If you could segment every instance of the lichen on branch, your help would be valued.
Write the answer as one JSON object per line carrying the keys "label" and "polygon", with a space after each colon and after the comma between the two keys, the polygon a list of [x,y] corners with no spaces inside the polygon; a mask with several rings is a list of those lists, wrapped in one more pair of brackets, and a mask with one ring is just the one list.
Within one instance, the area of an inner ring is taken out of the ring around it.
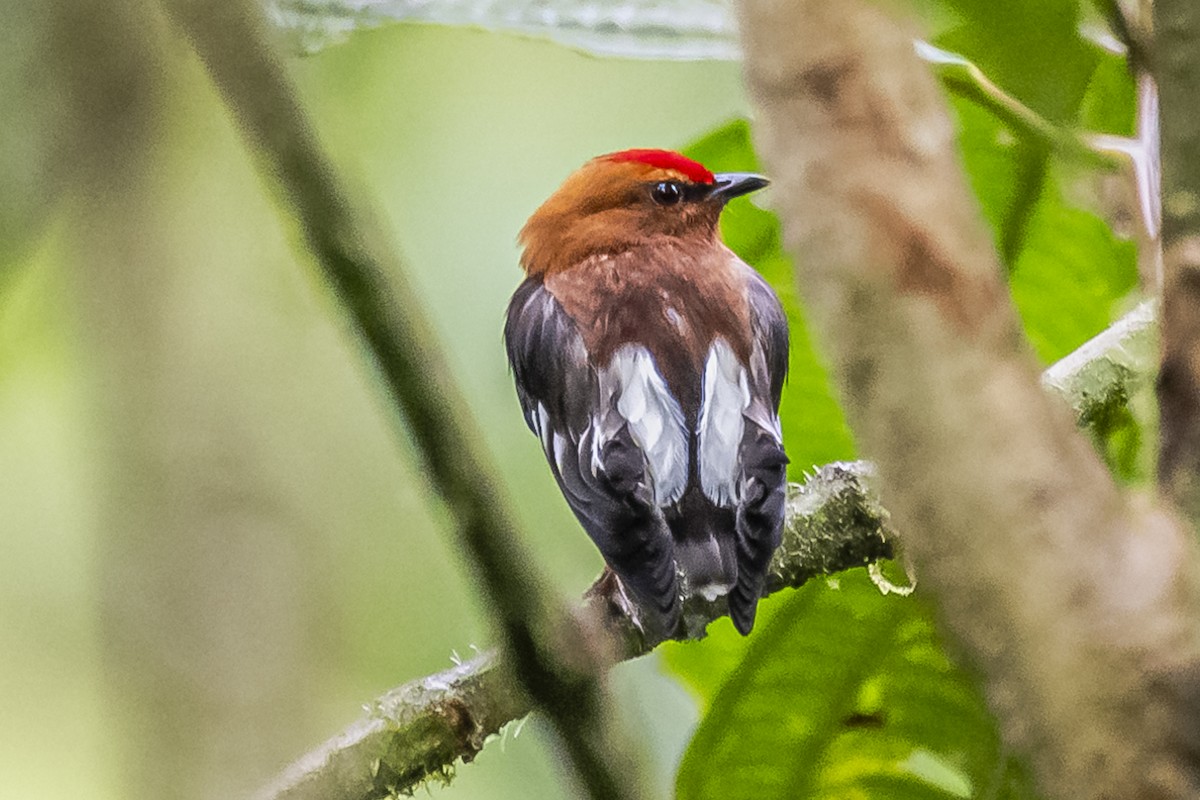
{"label": "lichen on branch", "polygon": [[[488,652],[447,670],[402,685],[369,704],[365,717],[299,760],[259,794],[257,800],[368,800],[384,793],[410,791],[429,779],[447,774],[457,760],[471,760],[489,738],[530,710],[506,677],[495,652]],[[790,484],[783,543],[773,562],[766,586],[767,594],[801,586],[810,579],[871,563],[892,554],[890,516],[878,498],[874,466],[862,461],[830,464],[817,469],[803,484]],[[1043,386],[1074,409],[1081,427],[1118,411],[1136,387],[1152,380],[1156,352],[1144,342],[1154,340],[1154,304],[1137,307],[1107,330],[1043,373]],[[647,641],[642,633],[602,591],[589,593],[589,602],[598,603],[610,630],[623,645],[622,658],[643,655],[661,642]],[[685,605],[685,617],[694,632],[723,614],[722,605],[692,598]]]}
{"label": "lichen on branch", "polygon": [[[519,691],[499,651],[490,651],[444,671],[401,685],[369,704],[363,718],[300,759],[255,797],[260,800],[367,800],[410,791],[429,779],[444,775],[458,759],[470,760],[503,725],[530,712],[531,706]],[[801,586],[810,579],[864,565],[892,555],[891,538],[885,513],[874,491],[871,466],[861,461],[821,466],[805,483],[790,485],[783,544],[767,578],[768,593]],[[612,638],[623,644],[613,658],[623,660],[643,655],[661,643],[662,639],[648,639],[611,593],[612,583],[601,579],[580,608],[580,615],[606,627]],[[723,602],[694,597],[685,604],[684,617],[698,636],[709,622],[727,613]]]}

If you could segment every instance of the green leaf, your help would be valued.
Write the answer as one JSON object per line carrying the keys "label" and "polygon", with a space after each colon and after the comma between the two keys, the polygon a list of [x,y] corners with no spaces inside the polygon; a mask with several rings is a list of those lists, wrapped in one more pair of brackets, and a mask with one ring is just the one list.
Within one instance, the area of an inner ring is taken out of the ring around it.
{"label": "green leaf", "polygon": [[[745,658],[751,639],[740,635],[726,616],[710,624],[707,637],[698,641],[668,641],[658,648],[664,667],[687,687],[700,704],[702,710],[706,709],[715,695]],[[770,625],[770,620],[795,597],[790,593],[778,593],[760,601],[756,622],[756,636]]]}
{"label": "green leaf", "polygon": [[1022,254],[1010,281],[1013,298],[1022,317],[1027,335],[1041,360],[1048,364],[1064,356],[1109,325],[1114,317],[1114,304],[1123,299],[1137,284],[1136,247],[1132,242],[1118,240],[1103,221],[1088,212],[1068,207],[1057,197],[1048,194],[1036,208]]}
{"label": "green leaf", "polygon": [[[1119,240],[1104,221],[1089,212],[1069,206],[1062,197],[1066,168],[1054,164],[1043,145],[1023,140],[986,111],[968,100],[953,96],[950,102],[958,123],[960,147],[969,180],[997,240],[997,246],[1010,270],[1010,287],[1033,346],[1045,364],[1058,359],[1112,323],[1115,307],[1136,286],[1136,247],[1130,242]],[[987,76],[1044,116],[1073,127],[1082,120],[1105,132],[1121,134],[1132,131],[1135,91],[1122,59],[1081,38],[1077,30],[1078,6],[1061,1],[1038,3],[1028,16],[1014,15],[1012,9],[968,0],[947,0],[968,21],[941,38],[939,45],[955,49],[987,72]]]}
{"label": "green leaf", "polygon": [[862,570],[854,570],[828,585],[813,583],[796,592],[754,638],[745,659],[717,694],[685,755],[677,779],[677,799],[850,797],[937,798],[996,796],[1001,787],[993,785],[1003,776],[1001,749],[993,722],[972,682],[945,657],[926,608],[915,599],[881,595]]}
{"label": "green leaf", "polygon": [[1104,51],[1090,80],[1081,105],[1079,120],[1080,128],[1093,132],[1133,137],[1135,131],[1136,88],[1125,58]]}
{"label": "green leaf", "polygon": [[968,179],[994,235],[997,249],[1002,261],[1011,271],[1019,258],[1027,233],[1027,227],[1034,208],[1043,191],[1048,163],[1048,152],[1040,144],[1022,140],[989,112],[963,99],[951,98],[951,107],[957,117],[959,134],[959,145]]}
{"label": "green leaf", "polygon": [[960,15],[965,23],[937,38],[937,45],[963,55],[980,67],[993,81],[1037,112],[1055,122],[1071,124],[1075,122],[1080,102],[1100,56],[1098,48],[1079,34],[1079,3],[1072,0],[1010,0],[1001,4],[990,0],[946,0],[946,4]]}
{"label": "green leaf", "polygon": [[[1100,65],[1111,70],[1111,56],[1079,34],[1079,3],[1066,0],[1019,0],[1001,5],[983,0],[946,0],[946,5],[965,21],[937,38],[936,45],[959,54],[979,67],[993,82],[1049,121],[1070,127],[1078,124],[1081,105]],[[1049,155],[1043,143],[1019,138],[989,114],[961,101],[951,103],[958,117],[964,158],[971,181],[996,236],[997,248],[1010,271],[1016,267],[1048,178]],[[1104,76],[1097,91],[1116,88],[1111,76]]]}
{"label": "green leaf", "polygon": [[[1014,257],[1024,236],[1024,226],[1021,222],[1022,214],[1026,218],[1036,197],[1029,199],[1030,183],[1040,193],[1041,170],[1045,167],[1044,155],[1021,143],[1014,134],[988,111],[963,97],[949,97],[950,107],[957,122],[958,142],[968,180],[980,204],[984,217],[993,231],[1000,251]],[[1010,238],[1013,242],[1006,247],[1003,243]],[[1005,263],[1011,263],[1006,255]]]}

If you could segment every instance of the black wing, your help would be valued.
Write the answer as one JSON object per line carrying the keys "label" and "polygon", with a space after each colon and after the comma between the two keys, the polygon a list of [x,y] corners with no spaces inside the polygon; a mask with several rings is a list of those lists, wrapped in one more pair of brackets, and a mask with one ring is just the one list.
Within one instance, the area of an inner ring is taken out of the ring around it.
{"label": "black wing", "polygon": [[528,279],[516,290],[506,314],[505,341],[520,401],[528,426],[539,436],[549,465],[570,507],[624,586],[630,589],[641,605],[651,610],[668,635],[677,630],[680,612],[673,540],[655,498],[644,455],[630,434],[629,424],[616,410],[616,397],[602,397],[599,378],[574,321],[539,279]]}
{"label": "black wing", "polygon": [[788,460],[783,448],[778,412],[782,389],[788,370],[789,334],[785,312],[773,291],[756,272],[747,277],[753,347],[749,372],[750,404],[745,413],[746,423],[740,449],[741,469],[739,499],[736,514],[738,580],[729,597],[730,614],[736,628],[745,635],[752,627],[771,558],[781,541],[786,501],[786,467]]}
{"label": "black wing", "polygon": [[539,280],[527,279],[518,287],[509,304],[504,333],[509,362],[512,369],[520,403],[529,429],[544,439],[539,418],[539,405],[554,423],[554,428],[578,437],[591,421],[592,403],[597,391],[597,377],[589,363],[586,349],[574,323]]}
{"label": "black wing", "polygon": [[789,362],[789,331],[786,314],[776,294],[761,276],[754,272],[748,280],[748,293],[753,339],[756,349],[760,349],[764,357],[765,378],[770,394],[773,411],[777,412],[781,398],[782,388],[788,374]]}

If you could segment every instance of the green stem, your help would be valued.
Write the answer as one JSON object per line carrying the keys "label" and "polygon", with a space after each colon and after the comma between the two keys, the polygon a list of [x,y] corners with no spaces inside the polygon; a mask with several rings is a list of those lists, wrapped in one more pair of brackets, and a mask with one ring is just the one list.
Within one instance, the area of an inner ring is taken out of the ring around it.
{"label": "green stem", "polygon": [[318,142],[307,114],[263,34],[259,8],[247,1],[163,0],[163,5],[201,57],[282,202],[298,224],[309,251],[332,287],[366,348],[413,439],[433,489],[440,495],[454,523],[459,548],[466,556],[497,623],[523,692],[548,716],[583,788],[595,800],[640,797],[634,758],[612,727],[594,653],[603,649],[603,643],[587,641],[561,601],[548,592],[529,555],[519,544],[517,529],[463,401],[413,290],[403,279],[404,265],[362,202],[355,202]]}
{"label": "green stem", "polygon": [[1059,126],[1046,119],[992,82],[977,66],[960,55],[940,49],[921,40],[916,45],[918,55],[934,68],[935,73],[948,90],[985,108],[1019,135],[1062,157],[1105,169],[1116,170],[1122,167],[1123,161],[1111,152],[1096,147],[1086,138],[1071,130]]}

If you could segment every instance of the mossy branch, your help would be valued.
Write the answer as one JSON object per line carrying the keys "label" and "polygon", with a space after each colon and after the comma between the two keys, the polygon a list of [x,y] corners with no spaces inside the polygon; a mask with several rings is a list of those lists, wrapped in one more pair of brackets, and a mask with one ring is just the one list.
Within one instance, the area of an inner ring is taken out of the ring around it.
{"label": "mossy branch", "polygon": [[[410,792],[423,782],[447,775],[456,760],[470,761],[501,727],[533,710],[517,689],[508,664],[497,651],[490,651],[460,665],[397,687],[370,704],[363,718],[290,766],[275,782],[257,795],[257,800],[367,800]],[[886,515],[871,486],[872,468],[863,462],[827,464],[802,485],[790,485],[784,541],[768,576],[767,593],[800,586],[815,577],[862,566],[892,555]],[[590,614],[599,613],[615,638],[623,643],[615,658],[622,660],[644,655],[663,640],[646,637],[611,595],[611,583],[601,579],[589,593],[583,606]],[[690,627],[699,630],[728,611],[722,601],[708,602],[696,596],[686,603],[683,611]]]}
{"label": "mossy branch", "polygon": [[[260,793],[257,800],[363,800],[411,791],[423,782],[447,774],[458,759],[469,761],[502,726],[530,712],[496,652],[488,652],[460,665],[395,688],[369,705],[365,717],[299,760]],[[833,463],[820,468],[804,483],[790,485],[784,542],[773,561],[767,584],[767,594],[801,586],[813,578],[872,563],[892,555],[888,517],[873,488],[874,468],[867,462]],[[1043,385],[1071,406],[1081,427],[1115,413],[1140,388],[1151,381],[1156,359],[1154,305],[1147,302],[1043,373]],[[600,606],[609,628],[622,644],[618,657],[625,659],[641,656],[662,642],[648,639],[613,601],[603,582],[588,593],[587,604]],[[692,598],[684,606],[689,629],[696,632],[726,612],[721,603]]]}
{"label": "mossy branch", "polygon": [[1091,427],[1099,421],[1112,418],[1112,413],[1123,408],[1137,391],[1152,385],[1158,356],[1157,302],[1146,300],[1107,329],[1049,368],[1042,375],[1042,387],[1061,396],[1070,404],[1080,427]]}

